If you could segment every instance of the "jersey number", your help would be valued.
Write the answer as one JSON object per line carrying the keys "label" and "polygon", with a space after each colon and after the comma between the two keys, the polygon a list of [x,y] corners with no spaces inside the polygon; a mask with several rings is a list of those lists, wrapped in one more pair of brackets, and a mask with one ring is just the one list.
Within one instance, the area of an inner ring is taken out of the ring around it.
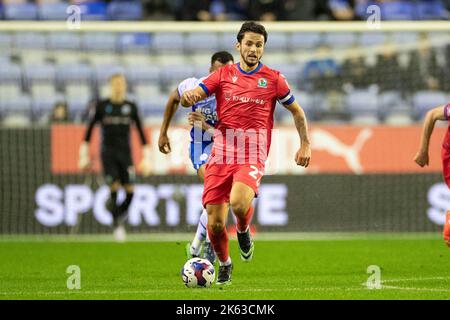
{"label": "jersey number", "polygon": [[[264,175],[264,172],[260,171],[256,166],[252,165],[249,167],[254,170],[250,172],[249,171],[249,175],[256,180],[256,185],[259,186],[261,180],[263,175]],[[259,173],[259,178],[258,176]]]}

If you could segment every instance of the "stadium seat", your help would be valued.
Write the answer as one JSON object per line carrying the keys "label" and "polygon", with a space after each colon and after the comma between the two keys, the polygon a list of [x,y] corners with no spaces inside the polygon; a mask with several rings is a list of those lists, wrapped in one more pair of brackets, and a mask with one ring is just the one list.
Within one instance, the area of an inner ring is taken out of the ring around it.
{"label": "stadium seat", "polygon": [[3,55],[9,54],[12,50],[13,44],[13,38],[11,34],[9,33],[4,32],[0,32],[0,51],[2,54]]}
{"label": "stadium seat", "polygon": [[406,1],[388,1],[379,3],[381,11],[381,20],[413,20],[417,17],[416,14],[416,8],[414,3]]}
{"label": "stadium seat", "polygon": [[153,42],[152,49],[155,53],[172,52],[176,52],[181,54],[185,48],[184,39],[183,34],[179,33],[159,32],[153,35]]}
{"label": "stadium seat", "polygon": [[185,40],[186,50],[191,53],[201,52],[205,52],[205,51],[213,53],[213,52],[217,51],[220,45],[219,42],[219,37],[217,33],[213,32],[192,32],[187,34]]}
{"label": "stadium seat", "polygon": [[297,64],[294,64],[285,63],[281,64],[270,64],[269,67],[276,70],[280,71],[286,78],[290,86],[294,89],[298,87],[301,76],[302,69],[301,65]]}
{"label": "stadium seat", "polygon": [[112,54],[106,51],[97,51],[93,52],[90,52],[86,55],[86,59],[89,64],[93,66],[100,65],[118,65],[120,64],[119,60],[119,56],[115,54]]}
{"label": "stadium seat", "polygon": [[61,86],[64,86],[69,83],[78,83],[91,84],[92,78],[92,71],[91,67],[85,64],[61,64],[63,65],[58,65],[57,70],[57,79]]}
{"label": "stadium seat", "polygon": [[441,0],[428,0],[424,1],[417,1],[416,7],[417,13],[417,18],[420,20],[432,20],[449,19],[449,14]]}
{"label": "stadium seat", "polygon": [[125,72],[125,68],[119,65],[100,64],[95,66],[94,67],[94,78],[98,86],[100,86],[107,82],[112,75],[118,73],[122,74],[126,74]]}
{"label": "stadium seat", "polygon": [[122,33],[118,35],[118,49],[122,52],[143,52],[148,54],[150,50],[152,42],[151,34],[147,33]]}
{"label": "stadium seat", "polygon": [[31,106],[33,118],[38,119],[44,116],[48,116],[53,108],[56,102],[63,100],[62,95],[57,93],[53,84],[37,84],[31,86],[30,90],[32,102]]}
{"label": "stadium seat", "polygon": [[53,83],[54,85],[56,78],[56,69],[54,65],[48,64],[41,65],[29,65],[24,67],[25,75],[25,83],[27,87],[35,83],[40,82]]}
{"label": "stadium seat", "polygon": [[48,62],[50,52],[46,50],[42,49],[23,49],[25,48],[18,50],[15,51],[16,55],[16,57],[20,59],[21,62],[24,67],[32,65],[41,65],[49,63],[49,60]]}
{"label": "stadium seat", "polygon": [[66,11],[68,7],[68,4],[63,2],[57,2],[53,3],[43,3],[39,4],[38,9],[38,18],[41,20],[66,20],[69,16]]}
{"label": "stadium seat", "polygon": [[14,44],[16,48],[37,49],[46,49],[47,44],[47,40],[45,35],[44,33],[32,32],[19,32],[14,35]]}
{"label": "stadium seat", "polygon": [[[145,84],[135,85],[134,90],[135,96],[137,101],[143,102],[144,101],[150,101],[162,95],[161,94],[160,89],[158,84],[146,85],[148,84]],[[166,97],[166,102],[168,98],[169,97]]]}
{"label": "stadium seat", "polygon": [[322,36],[321,33],[317,32],[296,32],[291,35],[290,43],[291,47],[291,50],[296,50],[311,49],[315,48],[320,44],[322,40]]}
{"label": "stadium seat", "polygon": [[268,52],[274,52],[272,51],[281,52],[285,52],[289,49],[288,45],[289,41],[289,35],[285,32],[274,32],[270,34],[270,41],[268,41],[266,45],[265,50],[268,50]]}
{"label": "stadium seat", "polygon": [[170,65],[172,66],[167,66],[163,69],[161,73],[163,82],[167,84],[170,83],[175,82],[179,82],[194,75],[195,75],[195,69],[193,66],[189,65]]}
{"label": "stadium seat", "polygon": [[82,20],[90,20],[88,21],[97,20],[106,20],[107,18],[107,7],[105,2],[101,1],[91,1],[87,2],[83,2],[76,5],[80,8]]}
{"label": "stadium seat", "polygon": [[141,53],[125,52],[127,53],[123,53],[120,57],[121,62],[125,65],[128,66],[136,66],[154,64],[153,57],[147,53]]}
{"label": "stadium seat", "polygon": [[393,32],[391,35],[391,39],[393,43],[398,44],[408,44],[413,45],[411,44],[416,44],[419,38],[419,34],[415,32]]}
{"label": "stadium seat", "polygon": [[37,19],[38,15],[38,12],[36,4],[32,3],[19,3],[15,4],[4,4],[4,15],[6,20],[33,20]]}
{"label": "stadium seat", "polygon": [[4,86],[4,83],[13,83],[20,84],[22,80],[22,74],[20,66],[19,66],[15,64],[6,63],[0,65],[0,84]]}
{"label": "stadium seat", "polygon": [[220,50],[226,50],[233,54],[235,54],[235,45],[237,42],[237,34],[234,32],[223,32],[225,33],[220,33],[218,34],[220,47]]}
{"label": "stadium seat", "polygon": [[18,93],[9,95],[3,95],[0,92],[0,108],[2,111],[2,116],[5,117],[11,116],[15,116],[19,115],[26,118],[31,119],[31,98],[22,92],[20,90]]}
{"label": "stadium seat", "polygon": [[386,33],[380,32],[365,32],[361,33],[358,40],[358,44],[362,47],[371,46],[381,45],[385,43],[386,42],[388,38]]}
{"label": "stadium seat", "polygon": [[351,47],[356,43],[357,37],[355,33],[349,32],[326,32],[323,36],[323,42],[333,48],[347,48]]}
{"label": "stadium seat", "polygon": [[165,109],[165,105],[167,101],[167,96],[163,95],[154,96],[149,100],[146,96],[142,97],[136,96],[136,102],[143,117],[150,117],[158,119],[161,119],[164,113]]}
{"label": "stadium seat", "polygon": [[70,84],[65,87],[65,95],[68,106],[69,112],[74,119],[79,119],[82,114],[87,110],[88,104],[91,99],[92,95],[91,88],[89,85],[83,84]]}
{"label": "stadium seat", "polygon": [[159,67],[155,65],[151,65],[147,64],[148,65],[132,65],[127,67],[125,73],[127,78],[130,82],[134,84],[145,83],[158,83],[160,79],[160,73],[161,71]]}
{"label": "stadium seat", "polygon": [[57,49],[62,49],[79,50],[81,47],[81,40],[79,34],[74,32],[69,33],[65,32],[51,32],[53,33],[49,33],[48,40],[48,44],[49,48],[54,50]]}
{"label": "stadium seat", "polygon": [[414,94],[412,98],[413,110],[413,116],[416,120],[420,120],[425,116],[426,112],[432,108],[437,106],[447,104],[447,96],[444,92],[438,91],[426,90],[422,90],[424,91],[419,91]]}
{"label": "stadium seat", "polygon": [[82,35],[82,45],[85,50],[96,51],[101,51],[114,52],[116,49],[116,35],[113,33],[88,32]]}
{"label": "stadium seat", "polygon": [[351,92],[346,95],[345,100],[345,104],[350,112],[352,117],[352,120],[358,123],[364,122],[366,124],[377,123],[379,118],[380,113],[378,105],[378,96],[375,90],[366,89],[359,89]]}
{"label": "stadium seat", "polygon": [[114,0],[109,3],[107,10],[107,16],[109,20],[118,20],[127,21],[141,20],[143,11],[142,5],[141,1],[137,0],[120,1]]}
{"label": "stadium seat", "polygon": [[401,96],[400,92],[394,91],[388,91],[380,94],[378,98],[380,109],[380,117],[385,124],[406,125],[412,123],[412,111],[409,103],[405,101]]}

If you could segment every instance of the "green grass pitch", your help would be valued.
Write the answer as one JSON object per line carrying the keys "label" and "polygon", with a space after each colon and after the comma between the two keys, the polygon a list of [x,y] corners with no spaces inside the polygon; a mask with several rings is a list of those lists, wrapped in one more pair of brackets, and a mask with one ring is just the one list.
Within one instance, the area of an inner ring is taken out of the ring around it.
{"label": "green grass pitch", "polygon": [[[185,241],[148,242],[140,241],[123,243],[79,241],[60,241],[0,240],[0,299],[215,299],[221,300],[294,299],[450,299],[450,250],[437,235],[432,237],[376,238],[315,240],[255,241],[255,258],[248,264],[239,259],[236,240],[230,241],[231,256],[234,263],[233,284],[222,289],[214,285],[208,289],[189,289],[183,285],[180,275],[181,268],[185,261],[184,250]],[[369,265],[378,265],[381,270],[381,289],[369,289],[364,285],[370,275],[366,272]],[[69,265],[76,265],[80,267],[81,290],[68,290],[66,284],[69,275],[66,270]]]}

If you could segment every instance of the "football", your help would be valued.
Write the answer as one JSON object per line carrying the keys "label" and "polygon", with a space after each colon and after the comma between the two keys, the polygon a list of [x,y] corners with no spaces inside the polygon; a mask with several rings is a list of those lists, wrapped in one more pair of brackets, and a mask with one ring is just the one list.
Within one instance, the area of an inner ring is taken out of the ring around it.
{"label": "football", "polygon": [[192,288],[209,288],[214,281],[215,275],[215,271],[214,267],[208,260],[200,258],[192,258],[185,263],[181,271],[182,280],[187,287]]}

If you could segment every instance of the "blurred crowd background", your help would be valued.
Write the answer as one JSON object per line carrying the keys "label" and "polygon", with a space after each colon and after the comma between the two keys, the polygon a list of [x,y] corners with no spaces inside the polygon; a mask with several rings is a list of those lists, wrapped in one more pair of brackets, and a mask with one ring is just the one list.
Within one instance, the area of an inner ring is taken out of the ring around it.
{"label": "blurred crowd background", "polygon": [[109,0],[105,1],[91,0],[73,0],[69,1],[53,0],[37,0],[33,1],[21,0],[2,0],[0,7],[0,15],[5,19],[60,19],[68,4],[75,4],[80,6],[83,11],[84,19],[93,20],[173,20],[206,21],[247,20],[276,21],[285,21],[336,20],[340,21],[353,20],[365,20],[369,14],[366,9],[373,4],[380,7],[383,20],[426,20],[449,19],[450,0],[307,0]]}

